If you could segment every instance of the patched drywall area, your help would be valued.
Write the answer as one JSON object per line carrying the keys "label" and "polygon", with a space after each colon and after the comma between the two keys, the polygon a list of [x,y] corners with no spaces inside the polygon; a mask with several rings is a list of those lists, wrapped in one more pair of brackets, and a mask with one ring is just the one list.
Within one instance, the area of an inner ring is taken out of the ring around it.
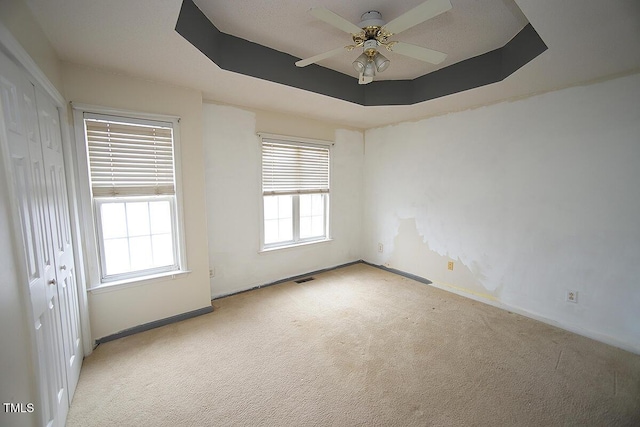
{"label": "patched drywall area", "polygon": [[[463,291],[490,300],[495,300],[494,292],[483,287],[484,276],[479,265],[476,261],[470,266],[463,264],[459,258],[455,260],[430,248],[418,230],[415,218],[406,218],[399,221],[398,231],[394,238],[391,252],[385,266],[408,272],[427,279],[432,276],[434,271],[440,271],[444,265],[447,269],[447,274],[442,275],[443,279],[438,284],[455,291],[460,285],[464,283]],[[417,258],[421,260],[416,266],[412,265],[413,260]],[[450,261],[454,263],[451,270],[448,270]]]}
{"label": "patched drywall area", "polygon": [[[306,119],[265,112],[255,112],[231,106],[203,103],[203,130],[210,269],[213,277],[210,278],[212,297],[230,294],[290,277],[358,260],[361,258],[363,152],[364,136],[362,132],[335,128],[331,125]],[[262,207],[261,174],[261,147],[258,135],[260,131],[284,135],[327,140],[328,137],[336,143],[331,147],[330,241],[260,253],[260,211]]]}
{"label": "patched drywall area", "polygon": [[[365,133],[364,212],[364,260],[425,277],[442,286],[484,298],[587,335],[640,352],[640,152],[640,74],[636,74],[587,86],[570,88],[525,99],[399,125],[370,130]],[[578,303],[566,302],[567,291],[578,291]],[[448,261],[454,261],[454,271],[448,269]]]}

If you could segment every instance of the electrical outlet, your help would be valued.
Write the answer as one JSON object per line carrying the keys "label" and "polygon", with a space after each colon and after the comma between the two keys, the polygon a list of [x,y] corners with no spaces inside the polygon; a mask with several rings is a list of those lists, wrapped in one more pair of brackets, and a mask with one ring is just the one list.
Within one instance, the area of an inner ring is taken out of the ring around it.
{"label": "electrical outlet", "polygon": [[573,290],[568,290],[566,293],[566,301],[569,302],[574,303],[578,303],[578,292]]}
{"label": "electrical outlet", "polygon": [[448,270],[449,270],[453,271],[454,269],[454,263],[453,261],[449,261],[448,264]]}
{"label": "electrical outlet", "polygon": [[215,277],[215,268],[211,268],[209,271],[209,277],[211,278]]}
{"label": "electrical outlet", "polygon": [[378,251],[379,253],[383,253],[383,245],[382,243],[378,243]]}

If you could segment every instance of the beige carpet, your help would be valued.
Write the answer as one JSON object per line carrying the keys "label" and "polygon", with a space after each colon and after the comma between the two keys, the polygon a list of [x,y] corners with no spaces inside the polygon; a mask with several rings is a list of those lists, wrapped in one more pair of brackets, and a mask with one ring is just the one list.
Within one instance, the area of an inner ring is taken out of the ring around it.
{"label": "beige carpet", "polygon": [[540,426],[545,425],[640,426],[640,357],[518,315],[487,306],[361,263],[317,275],[315,280],[302,284],[286,283],[214,301],[214,313],[100,345],[85,362],[68,418],[68,426],[404,426],[423,425]]}

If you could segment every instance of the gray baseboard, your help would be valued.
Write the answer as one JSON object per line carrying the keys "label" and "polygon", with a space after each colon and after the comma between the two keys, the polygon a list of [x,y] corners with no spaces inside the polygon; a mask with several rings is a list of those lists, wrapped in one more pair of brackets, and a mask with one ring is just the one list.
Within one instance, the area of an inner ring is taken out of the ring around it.
{"label": "gray baseboard", "polygon": [[433,282],[425,278],[416,275],[392,268],[386,267],[382,265],[378,265],[367,262],[368,261],[361,260],[359,261],[370,266],[374,267],[403,276],[422,283],[429,285],[433,283]]}
{"label": "gray baseboard", "polygon": [[359,260],[355,261],[328,268],[317,270],[307,273],[290,277],[261,285],[255,286],[251,288],[244,290],[227,294],[219,295],[212,299],[211,301],[235,295],[266,287],[297,280],[311,276],[315,274],[318,274],[346,267],[356,264],[362,263],[365,261]]}
{"label": "gray baseboard", "polygon": [[208,306],[200,309],[188,312],[162,319],[133,327],[99,339],[95,340],[95,347],[103,343],[111,341],[131,335],[163,326],[212,312],[214,307]]}

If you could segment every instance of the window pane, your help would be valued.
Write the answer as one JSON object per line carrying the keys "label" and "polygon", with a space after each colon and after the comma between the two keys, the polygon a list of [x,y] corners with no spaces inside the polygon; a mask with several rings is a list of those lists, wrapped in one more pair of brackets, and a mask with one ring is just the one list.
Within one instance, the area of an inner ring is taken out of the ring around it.
{"label": "window pane", "polygon": [[264,222],[264,243],[269,244],[281,242],[285,242],[293,240],[293,221],[292,217],[293,211],[293,196],[288,195],[282,196],[264,196],[265,221]]}
{"label": "window pane", "polygon": [[292,202],[293,196],[286,195],[284,196],[278,196],[278,216],[280,219],[287,218],[292,218]]}
{"label": "window pane", "polygon": [[106,274],[109,275],[117,274],[127,272],[130,270],[128,241],[125,237],[121,239],[110,239],[104,241],[104,255],[106,267]]}
{"label": "window pane", "polygon": [[102,233],[104,239],[118,238],[127,236],[127,229],[124,203],[105,203],[100,205],[100,210]]}
{"label": "window pane", "polygon": [[302,219],[301,217],[300,224],[300,237],[301,239],[317,237],[322,237],[325,235],[324,224],[324,217],[318,216],[314,216]]}
{"label": "window pane", "polygon": [[320,216],[324,216],[324,195],[322,194],[313,194],[312,196],[311,194],[312,204],[312,215],[317,216],[322,215]]}
{"label": "window pane", "polygon": [[117,238],[105,238],[103,243],[104,261],[105,265],[103,275],[110,276],[161,267],[172,266],[176,264],[173,225],[173,211],[171,199],[131,202],[107,202],[99,203],[104,236],[117,236]]}
{"label": "window pane", "polygon": [[278,242],[278,222],[277,218],[272,220],[265,220],[264,230],[265,236],[265,244],[268,244]]}
{"label": "window pane", "polygon": [[300,238],[304,239],[312,236],[311,231],[311,217],[301,217],[300,220]]}
{"label": "window pane", "polygon": [[156,235],[152,236],[153,264],[156,268],[157,267],[165,266],[174,264],[174,254],[173,249],[172,238],[171,234],[163,234],[161,235]]}
{"label": "window pane", "polygon": [[126,203],[128,232],[129,236],[137,236],[150,235],[149,212],[148,202],[135,202],[133,203]]}
{"label": "window pane", "polygon": [[325,236],[325,195],[323,194],[300,195],[300,238],[305,239]]}
{"label": "window pane", "polygon": [[266,220],[277,219],[278,215],[278,200],[277,196],[264,196],[264,219]]}
{"label": "window pane", "polygon": [[293,239],[293,223],[291,218],[284,219],[280,219],[278,224],[279,228],[279,237],[278,241],[289,241]]}
{"label": "window pane", "polygon": [[300,202],[300,216],[303,217],[311,216],[312,212],[312,195],[308,194],[304,194],[299,196]]}
{"label": "window pane", "polygon": [[313,217],[312,218],[312,237],[319,237],[324,235],[324,218],[319,216],[315,216]]}
{"label": "window pane", "polygon": [[150,236],[142,236],[140,237],[133,237],[129,239],[131,266],[131,270],[139,270],[151,268],[153,264],[151,246],[151,240]]}
{"label": "window pane", "polygon": [[172,232],[171,216],[171,205],[169,201],[149,202],[150,218],[150,222],[151,234],[163,234]]}

